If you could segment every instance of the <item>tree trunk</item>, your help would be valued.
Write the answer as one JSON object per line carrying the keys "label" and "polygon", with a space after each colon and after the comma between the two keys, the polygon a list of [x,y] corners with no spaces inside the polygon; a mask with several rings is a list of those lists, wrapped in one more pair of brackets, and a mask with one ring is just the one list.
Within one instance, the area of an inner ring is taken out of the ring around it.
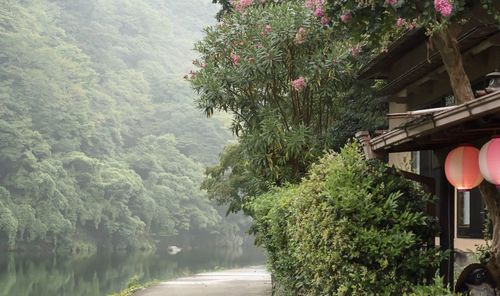
{"label": "tree trunk", "polygon": [[468,77],[463,67],[462,56],[456,36],[448,29],[445,29],[433,34],[432,41],[439,51],[446,69],[449,75],[451,85],[454,95],[458,102],[464,103],[474,98],[474,94]]}
{"label": "tree trunk", "polygon": [[[474,99],[474,94],[468,77],[464,69],[462,58],[458,42],[455,35],[448,29],[445,29],[436,33],[432,37],[432,41],[439,51],[450,79],[452,89],[456,100],[461,104]],[[488,211],[488,215],[492,222],[493,228],[491,258],[487,264],[488,269],[494,278],[498,286],[500,286],[500,194],[497,188],[492,184],[484,180],[479,188],[483,199],[486,205]]]}

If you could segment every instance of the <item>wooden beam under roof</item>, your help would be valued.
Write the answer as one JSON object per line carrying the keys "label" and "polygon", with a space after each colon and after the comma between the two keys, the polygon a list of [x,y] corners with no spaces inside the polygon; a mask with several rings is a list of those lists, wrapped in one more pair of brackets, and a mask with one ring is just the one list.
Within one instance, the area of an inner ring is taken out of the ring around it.
{"label": "wooden beam under roof", "polygon": [[[440,146],[446,146],[459,144],[465,141],[473,141],[496,133],[500,133],[500,91],[493,93],[457,106],[451,109],[417,119],[406,124],[405,126],[394,129],[369,141],[371,148],[375,153],[388,152],[416,151],[421,150],[434,149]],[[484,130],[473,130],[464,128],[462,131],[458,130],[456,135],[450,135],[446,136],[446,131],[454,127],[458,127],[465,124],[476,124],[474,128]],[[485,120],[488,116],[492,117],[489,123]]]}

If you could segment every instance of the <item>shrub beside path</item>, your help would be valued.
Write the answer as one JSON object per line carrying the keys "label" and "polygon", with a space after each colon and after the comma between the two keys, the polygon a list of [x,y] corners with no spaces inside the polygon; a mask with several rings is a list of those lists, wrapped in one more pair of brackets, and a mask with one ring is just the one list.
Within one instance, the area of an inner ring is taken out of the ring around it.
{"label": "shrub beside path", "polygon": [[137,292],[134,296],[228,296],[271,296],[271,275],[266,271],[264,266],[251,267],[213,272],[202,273],[189,277],[185,277],[162,283],[142,291]]}

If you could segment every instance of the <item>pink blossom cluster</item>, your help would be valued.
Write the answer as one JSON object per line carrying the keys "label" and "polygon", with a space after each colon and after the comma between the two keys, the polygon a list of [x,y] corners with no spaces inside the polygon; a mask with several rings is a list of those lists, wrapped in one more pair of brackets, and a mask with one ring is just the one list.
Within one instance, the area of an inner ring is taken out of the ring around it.
{"label": "pink blossom cluster", "polygon": [[324,0],[306,0],[304,4],[305,6],[306,7],[313,11],[314,16],[315,16],[320,19],[321,24],[323,25],[327,25],[330,21],[330,19],[325,15],[324,6]]}
{"label": "pink blossom cluster", "polygon": [[349,48],[349,53],[350,51],[351,56],[356,57],[361,53],[361,48],[358,44],[357,46],[352,46],[354,47]]}
{"label": "pink blossom cluster", "polygon": [[196,59],[192,61],[192,64],[199,67],[204,68],[208,67],[207,66],[207,64],[206,63],[202,63],[198,60]]}
{"label": "pink blossom cluster", "polygon": [[345,23],[351,22],[350,21],[352,18],[352,14],[349,12],[347,12],[343,14],[340,17],[341,21]]}
{"label": "pink blossom cluster", "polygon": [[324,16],[324,12],[323,12],[322,8],[316,8],[315,12],[314,10],[314,14],[316,17],[320,17],[319,18]]}
{"label": "pink blossom cluster", "polygon": [[440,13],[443,17],[447,17],[451,15],[453,10],[453,7],[449,0],[434,0],[434,6],[436,11]]}
{"label": "pink blossom cluster", "polygon": [[411,30],[415,28],[415,24],[404,19],[400,17],[396,20],[396,26],[399,27],[405,27],[409,30]]}
{"label": "pink blossom cluster", "polygon": [[329,24],[330,23],[330,19],[326,16],[322,16],[320,20],[320,23],[325,26]]}
{"label": "pink blossom cluster", "polygon": [[267,24],[264,26],[264,30],[263,30],[265,34],[267,34],[271,32],[272,30],[272,29],[271,25]]}
{"label": "pink blossom cluster", "polygon": [[188,80],[191,79],[191,80],[196,78],[196,73],[197,75],[196,71],[190,70],[189,75],[185,75],[184,78],[184,79]]}
{"label": "pink blossom cluster", "polygon": [[385,3],[389,5],[394,5],[399,1],[397,0],[386,0]]}
{"label": "pink blossom cluster", "polygon": [[314,11],[318,9],[318,8],[322,10],[324,5],[324,0],[306,0],[304,4],[305,6],[306,7]]}
{"label": "pink blossom cluster", "polygon": [[396,22],[396,26],[398,27],[402,27],[405,23],[405,20],[403,18],[399,17]]}
{"label": "pink blossom cluster", "polygon": [[233,64],[234,65],[238,65],[240,58],[240,56],[236,54],[232,53],[231,56],[231,60]]}
{"label": "pink blossom cluster", "polygon": [[295,36],[294,42],[297,44],[301,44],[304,43],[307,33],[305,28],[301,27],[300,27],[297,32]]}
{"label": "pink blossom cluster", "polygon": [[235,9],[236,11],[240,12],[242,11],[253,4],[253,0],[231,0],[230,2]]}
{"label": "pink blossom cluster", "polygon": [[306,86],[306,82],[304,77],[300,76],[300,77],[296,79],[291,82],[293,88],[298,92],[302,91]]}

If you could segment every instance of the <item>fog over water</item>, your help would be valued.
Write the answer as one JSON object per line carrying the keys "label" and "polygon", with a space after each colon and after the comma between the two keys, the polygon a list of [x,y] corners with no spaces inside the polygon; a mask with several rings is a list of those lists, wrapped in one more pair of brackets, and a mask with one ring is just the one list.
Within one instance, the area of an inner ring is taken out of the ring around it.
{"label": "fog over water", "polygon": [[[123,286],[130,276],[137,274],[144,280],[176,276],[188,272],[263,261],[257,250],[247,254],[245,244],[253,242],[245,233],[250,220],[237,215],[226,217],[224,209],[209,201],[200,187],[205,168],[216,163],[220,152],[232,139],[227,118],[220,115],[208,120],[194,104],[195,96],[183,76],[189,72],[196,54],[191,48],[203,35],[202,28],[214,23],[218,8],[208,0],[33,0],[23,1],[5,0],[0,8],[0,295],[103,295]],[[171,244],[183,250],[173,257],[165,251]]]}
{"label": "fog over water", "polygon": [[82,256],[41,256],[9,254],[0,258],[0,296],[24,295],[29,296],[52,296],[56,295],[87,296],[98,296],[116,292],[124,288],[132,276],[137,276],[143,281],[166,280],[214,269],[231,268],[259,264],[265,262],[261,250],[250,245],[243,247],[227,248],[200,248],[172,255],[163,250],[148,252],[131,251],[127,252],[99,252],[95,254]]}

